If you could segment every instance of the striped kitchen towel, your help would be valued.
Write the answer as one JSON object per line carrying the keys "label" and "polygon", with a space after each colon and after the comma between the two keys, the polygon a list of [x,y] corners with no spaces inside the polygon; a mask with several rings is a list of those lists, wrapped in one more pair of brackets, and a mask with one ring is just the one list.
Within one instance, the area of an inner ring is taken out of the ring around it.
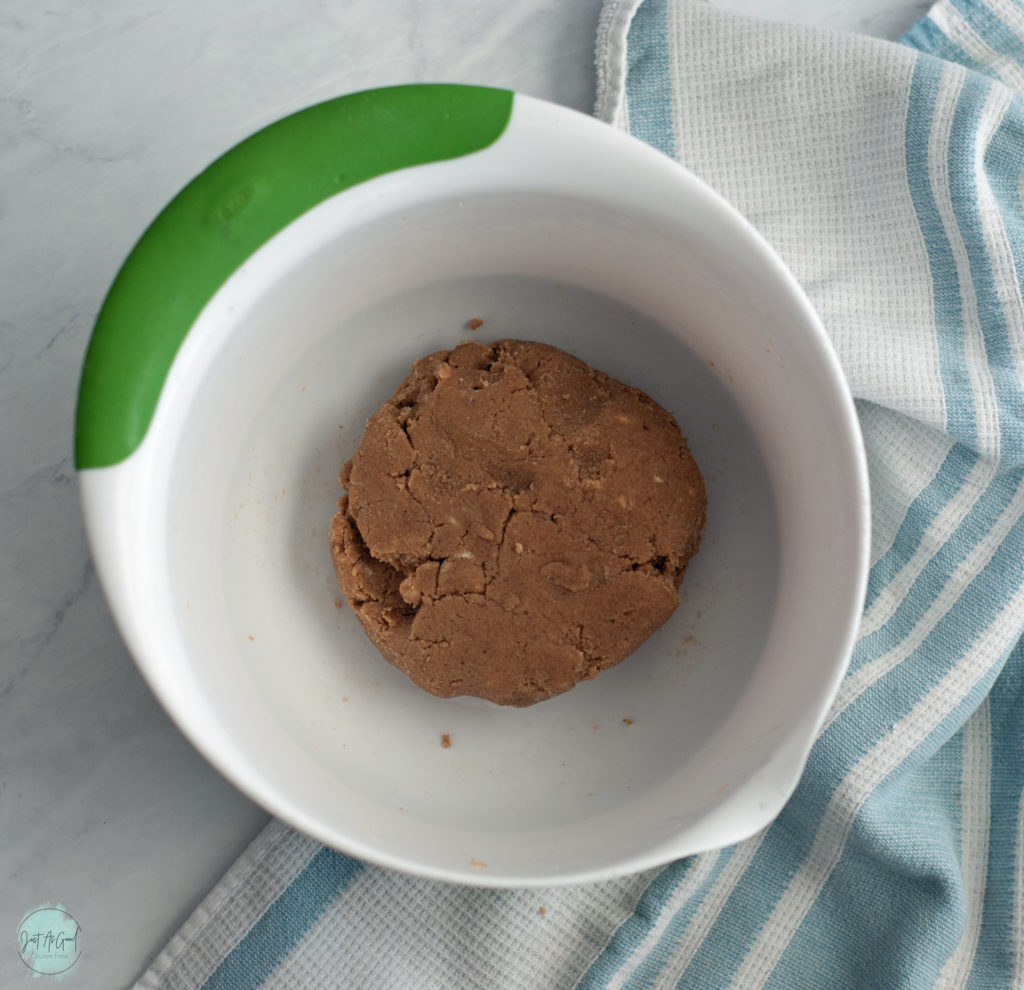
{"label": "striped kitchen towel", "polygon": [[1024,8],[1011,0],[942,0],[898,45],[850,35],[761,23],[686,0],[607,0],[598,37],[599,115],[683,162],[731,200],[775,245],[810,295],[837,349],[857,401],[870,462],[874,521],[869,592],[853,662],[796,793],[774,824],[747,842],[675,863],[660,871],[588,887],[489,892],[411,878],[358,863],[274,822],[213,891],[137,985],[143,988],[571,988],[821,989],[825,988],[1024,987],[1024,359],[1024,100]]}

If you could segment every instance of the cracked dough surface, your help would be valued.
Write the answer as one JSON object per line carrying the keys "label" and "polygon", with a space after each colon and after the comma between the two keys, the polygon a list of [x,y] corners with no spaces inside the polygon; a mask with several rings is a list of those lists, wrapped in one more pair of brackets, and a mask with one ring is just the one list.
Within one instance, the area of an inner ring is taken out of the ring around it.
{"label": "cracked dough surface", "polygon": [[689,559],[698,550],[706,505],[705,484],[673,417],[645,394],[546,344],[502,339],[488,346],[471,342],[419,359],[397,391],[370,419],[357,452],[341,469],[341,484],[347,491],[331,524],[330,547],[339,583],[366,633],[384,657],[425,690],[442,697],[471,694],[503,705],[526,706],[558,694],[620,662],[667,620],[679,602],[678,589]]}

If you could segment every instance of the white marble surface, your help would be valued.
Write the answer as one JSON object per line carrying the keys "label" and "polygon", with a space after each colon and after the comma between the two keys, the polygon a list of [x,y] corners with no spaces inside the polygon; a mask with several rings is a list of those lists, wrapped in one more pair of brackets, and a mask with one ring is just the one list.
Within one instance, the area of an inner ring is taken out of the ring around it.
{"label": "white marble surface", "polygon": [[[81,360],[95,314],[113,274],[143,227],[187,179],[233,142],[287,112],[346,91],[406,81],[437,80],[476,82],[512,88],[588,110],[594,94],[592,47],[601,0],[212,0],[5,0],[0,12],[0,546],[0,986],[21,986],[33,978],[16,951],[16,930],[23,914],[43,904],[63,903],[82,927],[82,957],[63,979],[69,987],[109,989],[129,985],[266,820],[266,815],[216,774],[181,737],[140,680],[107,614],[84,541],[71,458],[72,417]],[[722,0],[722,6],[748,14],[897,38],[929,5],[911,0]]]}

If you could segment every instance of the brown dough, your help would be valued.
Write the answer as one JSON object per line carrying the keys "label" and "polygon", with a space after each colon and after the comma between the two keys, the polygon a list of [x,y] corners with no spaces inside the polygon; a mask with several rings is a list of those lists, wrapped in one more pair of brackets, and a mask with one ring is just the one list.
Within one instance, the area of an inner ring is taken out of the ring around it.
{"label": "brown dough", "polygon": [[398,390],[369,421],[355,457],[342,468],[341,483],[348,490],[331,525],[330,546],[339,583],[368,636],[386,658],[425,690],[442,697],[471,694],[504,705],[527,706],[565,691],[621,661],[668,619],[679,602],[678,589],[689,559],[698,549],[706,508],[705,484],[673,417],[645,395],[549,345],[503,339],[487,346],[471,342],[418,360]]}

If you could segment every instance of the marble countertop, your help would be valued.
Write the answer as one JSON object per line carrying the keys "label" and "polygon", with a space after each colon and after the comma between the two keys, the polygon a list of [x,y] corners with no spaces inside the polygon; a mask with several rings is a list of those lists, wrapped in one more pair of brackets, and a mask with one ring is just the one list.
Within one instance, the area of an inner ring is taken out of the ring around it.
{"label": "marble countertop", "polygon": [[[593,42],[601,0],[294,0],[239,0],[235,3],[143,0],[7,0],[0,15],[0,378],[0,616],[0,986],[20,986],[34,977],[18,956],[16,934],[23,915],[43,905],[62,904],[82,926],[81,958],[64,977],[70,987],[108,989],[130,985],[268,818],[221,777],[183,739],[140,679],[108,615],[84,539],[71,455],[72,421],[81,362],[96,313],[113,275],[142,229],[186,181],[235,141],[288,112],[344,92],[400,82],[438,80],[500,85],[590,111],[594,99]],[[720,6],[752,15],[896,38],[924,13],[929,3],[912,0],[721,0]]]}

